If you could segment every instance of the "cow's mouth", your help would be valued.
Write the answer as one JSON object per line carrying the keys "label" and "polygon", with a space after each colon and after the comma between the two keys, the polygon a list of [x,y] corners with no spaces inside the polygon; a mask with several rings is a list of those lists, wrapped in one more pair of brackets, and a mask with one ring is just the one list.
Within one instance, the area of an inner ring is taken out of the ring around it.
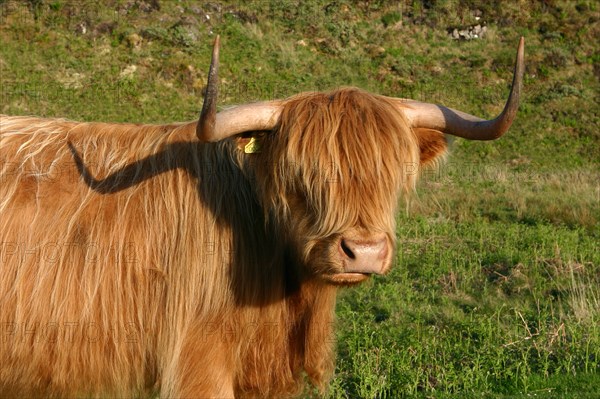
{"label": "cow's mouth", "polygon": [[352,285],[360,283],[364,281],[369,278],[371,274],[369,273],[347,272],[342,273],[338,273],[327,275],[327,279],[333,284],[338,285]]}

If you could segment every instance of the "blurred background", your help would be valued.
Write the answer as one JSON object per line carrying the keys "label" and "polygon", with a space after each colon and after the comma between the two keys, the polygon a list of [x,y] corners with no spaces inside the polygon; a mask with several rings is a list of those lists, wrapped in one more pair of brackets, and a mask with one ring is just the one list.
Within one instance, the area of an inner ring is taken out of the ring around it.
{"label": "blurred background", "polygon": [[161,123],[194,120],[200,111],[213,39],[221,34],[220,106],[285,97],[301,92],[356,86],[379,94],[435,102],[487,118],[499,114],[508,95],[519,36],[526,37],[526,69],[523,100],[514,126],[500,141],[485,143],[455,139],[446,162],[434,170],[425,171],[415,195],[401,204],[398,219],[398,251],[395,269],[386,277],[375,278],[359,287],[341,290],[338,305],[338,366],[328,394],[330,398],[466,398],[535,397],[548,398],[597,398],[600,394],[600,53],[600,7],[597,1],[559,0],[531,1],[436,0],[368,1],[330,0],[193,1],[189,0],[28,0],[0,0],[0,113],[33,115],[89,121]]}

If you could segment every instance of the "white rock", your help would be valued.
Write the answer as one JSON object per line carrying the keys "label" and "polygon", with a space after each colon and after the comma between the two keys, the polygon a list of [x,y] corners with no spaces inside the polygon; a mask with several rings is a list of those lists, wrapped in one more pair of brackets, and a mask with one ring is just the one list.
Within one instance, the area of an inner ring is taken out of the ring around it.
{"label": "white rock", "polygon": [[137,70],[137,66],[135,65],[130,65],[128,66],[120,72],[119,77],[122,79],[127,79],[132,78],[135,73]]}

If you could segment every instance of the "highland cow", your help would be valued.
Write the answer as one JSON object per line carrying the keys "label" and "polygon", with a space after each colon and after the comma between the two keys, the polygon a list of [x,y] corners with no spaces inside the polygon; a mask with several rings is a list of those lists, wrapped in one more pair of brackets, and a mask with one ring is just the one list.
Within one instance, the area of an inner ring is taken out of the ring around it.
{"label": "highland cow", "polygon": [[442,106],[374,95],[355,88],[300,94],[289,99],[243,105],[216,113],[219,38],[215,43],[203,109],[199,121],[166,125],[81,123],[60,119],[0,116],[0,309],[0,397],[128,397],[159,393],[161,397],[285,397],[300,394],[308,383],[324,390],[332,373],[334,305],[338,286],[357,284],[374,274],[386,274],[394,258],[396,208],[400,196],[413,190],[419,169],[434,162],[447,151],[445,133],[475,140],[497,139],[509,128],[516,114],[523,72],[523,42],[521,38],[510,96],[502,113],[490,122]]}

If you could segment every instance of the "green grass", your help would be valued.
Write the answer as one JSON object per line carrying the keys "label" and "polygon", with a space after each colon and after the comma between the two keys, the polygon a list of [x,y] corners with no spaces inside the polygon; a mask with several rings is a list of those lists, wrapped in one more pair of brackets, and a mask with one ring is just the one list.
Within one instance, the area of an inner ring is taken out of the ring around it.
{"label": "green grass", "polygon": [[[399,229],[400,245],[396,268],[385,278],[378,278],[358,289],[345,291],[338,307],[341,327],[340,340],[341,367],[333,397],[345,397],[344,392],[356,392],[362,397],[396,397],[400,392],[409,395],[465,394],[499,396],[555,387],[568,376],[572,377],[569,389],[574,391],[578,385],[575,375],[597,373],[600,360],[599,278],[597,266],[600,262],[597,241],[583,230],[556,227],[545,224],[535,225],[479,220],[457,224],[450,220],[416,217],[402,217]],[[582,383],[582,393],[586,393],[587,383]]]}
{"label": "green grass", "polygon": [[[600,58],[598,46],[600,10],[597,2],[573,0],[502,2],[464,0],[384,2],[260,0],[240,4],[233,2],[160,1],[160,10],[144,7],[153,2],[109,1],[102,7],[91,1],[43,0],[18,1],[0,0],[0,113],[66,117],[79,120],[166,122],[194,119],[198,113],[214,33],[222,35],[220,105],[291,96],[297,92],[355,85],[381,94],[437,102],[486,117],[499,113],[508,92],[518,37],[526,37],[526,71],[523,101],[517,119],[505,138],[489,144],[456,139],[446,164],[425,173],[416,195],[404,204],[398,219],[399,248],[395,269],[387,276],[341,292],[338,307],[338,366],[328,394],[330,398],[594,398],[600,395]],[[482,40],[452,41],[447,32],[485,22],[489,33]]]}

